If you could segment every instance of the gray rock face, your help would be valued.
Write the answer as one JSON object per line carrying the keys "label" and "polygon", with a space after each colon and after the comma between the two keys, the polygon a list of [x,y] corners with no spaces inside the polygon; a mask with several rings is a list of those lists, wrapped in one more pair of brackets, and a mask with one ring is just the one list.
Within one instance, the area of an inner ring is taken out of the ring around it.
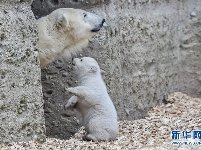
{"label": "gray rock face", "polygon": [[81,8],[79,9],[95,7],[99,4],[104,4],[109,2],[111,0],[34,0],[32,4],[32,9],[35,14],[36,18],[38,18],[47,15],[54,10],[60,8]]}
{"label": "gray rock face", "polygon": [[[188,10],[183,10],[182,13],[186,14],[186,19],[184,15],[182,18],[181,23],[178,29],[179,31],[177,36],[178,38],[179,46],[178,50],[179,68],[178,77],[179,75],[179,83],[177,89],[192,96],[193,97],[201,97],[201,45],[201,6],[197,3],[198,4]],[[192,5],[190,1],[185,6]]]}
{"label": "gray rock face", "polygon": [[[93,39],[88,47],[81,53],[76,55],[88,56],[96,58],[102,69],[106,71],[103,76],[108,88],[109,93],[117,109],[119,119],[133,119],[145,117],[148,110],[154,106],[165,101],[168,94],[174,91],[180,91],[197,97],[201,96],[201,41],[201,6],[199,0],[185,1],[178,1],[156,0],[151,1],[145,0],[119,0],[117,1],[112,1],[96,5],[91,4],[83,5],[80,1],[74,2],[70,1],[66,2],[65,7],[73,7],[91,10],[97,14],[105,17],[107,22],[108,26],[103,29],[98,36]],[[69,118],[61,116],[63,109],[63,103],[71,96],[65,92],[65,87],[76,86],[76,80],[72,74],[70,62],[71,58],[56,61],[42,71],[42,78],[43,90],[45,102],[47,134],[51,136],[63,138],[68,137],[70,132],[75,131],[69,127],[75,127],[76,122]],[[38,9],[36,15],[41,16],[45,13],[50,12],[48,4],[48,8]],[[58,1],[57,7],[50,7],[52,10],[61,6],[63,2]],[[74,125],[70,125],[73,121]]]}
{"label": "gray rock face", "polygon": [[41,141],[41,142],[45,140],[45,124],[43,106],[44,102],[42,97],[41,74],[35,46],[38,38],[37,37],[36,22],[34,16],[28,3],[4,3],[0,2],[0,143],[4,143],[16,141],[22,141],[37,140]]}

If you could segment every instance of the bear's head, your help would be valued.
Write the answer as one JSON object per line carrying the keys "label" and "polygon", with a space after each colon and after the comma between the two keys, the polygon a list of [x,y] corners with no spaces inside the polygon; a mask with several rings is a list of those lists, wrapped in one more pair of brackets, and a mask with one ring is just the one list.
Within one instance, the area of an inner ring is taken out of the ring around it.
{"label": "bear's head", "polygon": [[87,12],[83,10],[79,9],[66,8],[63,8],[56,10],[49,16],[53,17],[49,19],[54,19],[55,25],[60,32],[63,32],[71,38],[76,41],[89,39],[95,35],[96,35],[98,31],[102,28],[105,21],[103,18],[95,14]]}
{"label": "bear's head", "polygon": [[37,46],[39,49],[39,53],[40,65],[42,69],[44,67],[53,61],[60,58],[61,57],[67,57],[71,55],[71,54],[75,54],[78,51],[87,46],[88,42],[92,37],[98,33],[98,32],[102,27],[105,21],[103,18],[92,13],[90,13],[80,9],[66,8],[59,8],[48,15],[39,19],[37,22],[38,22],[38,30],[39,40],[37,44]]}
{"label": "bear's head", "polygon": [[89,76],[96,75],[94,76],[99,75],[100,75],[100,68],[96,60],[90,57],[84,57],[80,58],[73,58],[73,62],[72,63],[75,74],[79,77],[77,78],[81,78],[87,76],[87,77]]}

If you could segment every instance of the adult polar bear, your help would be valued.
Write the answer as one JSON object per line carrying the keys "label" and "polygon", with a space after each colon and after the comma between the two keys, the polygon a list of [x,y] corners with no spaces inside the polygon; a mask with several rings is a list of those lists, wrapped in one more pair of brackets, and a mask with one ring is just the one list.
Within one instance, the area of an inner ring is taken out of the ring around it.
{"label": "adult polar bear", "polygon": [[66,109],[73,110],[77,111],[77,116],[80,117],[82,124],[85,128],[87,132],[86,139],[95,141],[106,140],[114,140],[118,133],[117,113],[113,104],[109,96],[105,85],[101,76],[100,69],[98,64],[93,58],[87,57],[81,58],[73,58],[73,62],[75,74],[78,76],[78,80],[79,86],[66,89],[71,93],[75,95],[70,98],[65,106]]}
{"label": "adult polar bear", "polygon": [[82,48],[87,46],[88,42],[88,40],[98,33],[97,32],[102,28],[102,27],[105,21],[106,20],[94,14],[85,11],[80,9],[66,8],[61,8],[54,11],[50,14],[46,16],[39,19],[38,22],[39,42],[38,40],[37,46],[39,50],[39,56],[40,64],[41,68],[43,68],[53,61],[58,59],[61,57],[65,57],[71,55],[71,53],[75,53],[77,51],[82,49]]}

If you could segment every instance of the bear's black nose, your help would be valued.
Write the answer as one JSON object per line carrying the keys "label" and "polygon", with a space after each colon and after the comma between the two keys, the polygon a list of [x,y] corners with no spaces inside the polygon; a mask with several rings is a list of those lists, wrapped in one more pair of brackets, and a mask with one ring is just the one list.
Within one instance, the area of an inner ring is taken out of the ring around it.
{"label": "bear's black nose", "polygon": [[75,65],[75,62],[73,57],[72,60],[72,65]]}
{"label": "bear's black nose", "polygon": [[105,22],[105,19],[102,20],[102,26]]}

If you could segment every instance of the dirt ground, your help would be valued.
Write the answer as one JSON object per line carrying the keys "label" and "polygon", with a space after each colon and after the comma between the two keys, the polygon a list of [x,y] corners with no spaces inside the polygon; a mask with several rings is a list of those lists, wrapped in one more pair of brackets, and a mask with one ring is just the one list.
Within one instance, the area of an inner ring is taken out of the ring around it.
{"label": "dirt ground", "polygon": [[[160,105],[155,107],[149,111],[148,115],[145,119],[141,119],[132,121],[119,121],[119,135],[115,141],[107,142],[101,142],[83,141],[81,138],[84,133],[84,129],[82,128],[73,137],[68,140],[61,140],[47,137],[46,142],[42,144],[32,141],[27,143],[23,142],[17,143],[12,143],[6,146],[4,145],[0,145],[0,149],[5,150],[39,150],[77,150],[86,150],[91,149],[100,150],[104,149],[105,150],[131,150],[135,149],[146,150],[175,150],[182,150],[195,149],[193,150],[201,149],[201,139],[196,139],[190,138],[184,139],[180,138],[179,141],[187,142],[192,145],[172,145],[172,135],[171,137],[172,130],[178,130],[182,133],[184,131],[201,130],[201,99],[196,98],[192,98],[184,94],[180,93],[174,93],[169,96],[165,104]],[[196,145],[195,140],[197,143]]]}

